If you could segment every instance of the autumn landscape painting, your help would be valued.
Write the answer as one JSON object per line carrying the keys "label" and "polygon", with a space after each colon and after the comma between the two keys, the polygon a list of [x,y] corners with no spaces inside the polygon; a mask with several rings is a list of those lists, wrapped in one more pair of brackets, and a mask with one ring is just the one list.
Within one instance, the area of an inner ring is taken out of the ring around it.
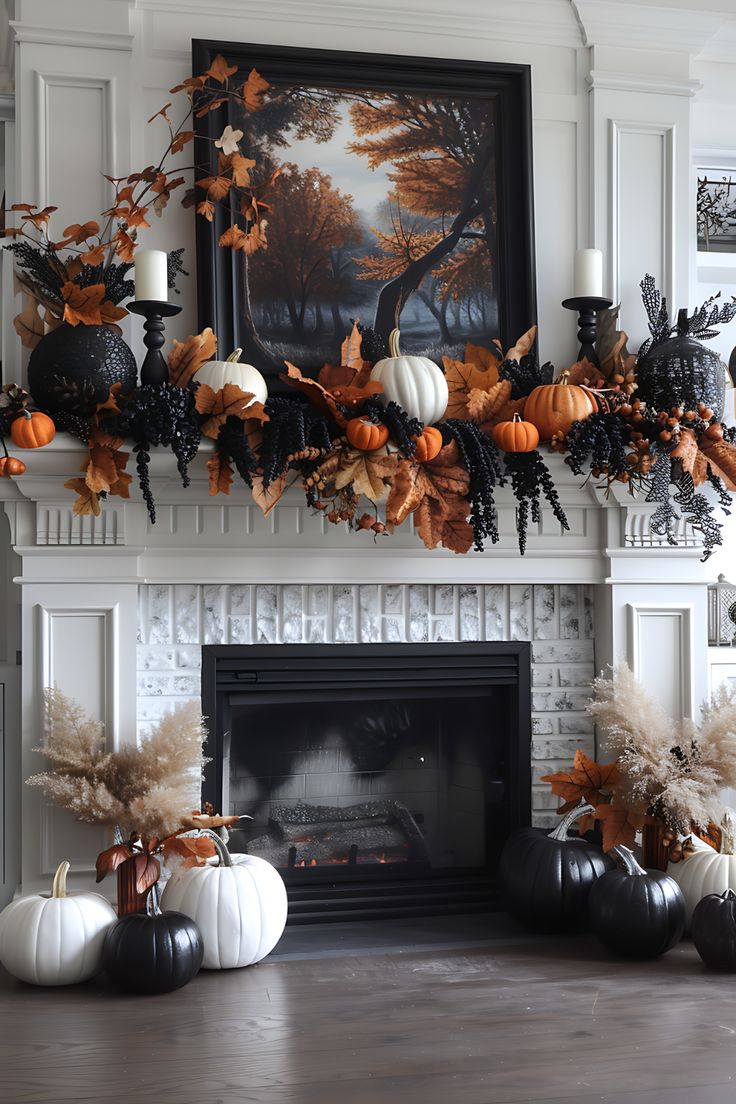
{"label": "autumn landscape painting", "polygon": [[[252,363],[275,372],[286,359],[307,369],[334,357],[354,318],[384,337],[398,325],[406,350],[439,360],[444,353],[454,355],[469,341],[486,346],[499,336],[500,301],[504,292],[499,235],[504,213],[504,197],[499,186],[499,123],[497,101],[493,94],[412,87],[349,82],[284,78],[284,67],[261,65],[257,71],[268,84],[256,112],[228,108],[227,123],[244,134],[239,147],[258,167],[264,201],[266,246],[250,254],[239,251],[226,278],[235,340]],[[212,135],[221,127],[221,119],[211,121]]]}

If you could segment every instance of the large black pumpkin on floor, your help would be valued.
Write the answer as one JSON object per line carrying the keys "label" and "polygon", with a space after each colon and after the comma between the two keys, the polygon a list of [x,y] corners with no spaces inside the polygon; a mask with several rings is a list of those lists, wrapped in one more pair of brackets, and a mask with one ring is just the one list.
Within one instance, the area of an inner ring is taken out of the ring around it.
{"label": "large black pumpkin on floor", "polygon": [[599,846],[579,838],[568,838],[568,829],[579,817],[595,812],[591,805],[582,805],[570,810],[551,833],[535,828],[523,828],[512,834],[504,846],[499,865],[499,874],[506,908],[520,922],[537,930],[548,932],[572,929],[585,926],[588,895],[593,885],[605,872],[615,867],[614,861],[604,854]]}
{"label": "large black pumpkin on floor", "polygon": [[42,338],[31,354],[28,367],[29,390],[37,406],[51,413],[68,413],[84,417],[95,411],[96,404],[105,401],[113,384],[120,383],[122,393],[127,394],[135,387],[137,380],[137,365],[132,352],[123,339],[111,327],[79,324],[75,327],[65,323]]}
{"label": "large black pumpkin on floor", "polygon": [[712,969],[729,972],[736,972],[736,895],[732,889],[728,889],[722,894],[710,894],[701,899],[694,910],[691,923],[691,933],[695,947],[705,964]]}
{"label": "large black pumpkin on floor", "polygon": [[637,362],[636,373],[638,388],[636,396],[654,410],[670,410],[676,406],[695,410],[700,403],[711,409],[719,420],[724,410],[726,380],[725,367],[717,351],[706,346],[691,336],[687,309],[678,312],[677,334],[651,347]]}
{"label": "large black pumpkin on floor", "polygon": [[107,932],[103,946],[103,964],[111,980],[121,988],[132,992],[161,994],[175,990],[187,984],[199,971],[203,960],[204,944],[200,929],[193,920],[181,913],[171,911],[161,912],[154,897],[150,893],[146,912],[126,915],[118,919]]}
{"label": "large black pumpkin on floor", "polygon": [[660,870],[646,870],[639,865],[630,849],[619,845],[611,851],[623,862],[623,867],[608,872],[600,878],[592,888],[588,903],[590,929],[608,949],[619,955],[636,958],[654,958],[666,952],[683,937],[686,921],[686,908],[684,896],[674,879]]}

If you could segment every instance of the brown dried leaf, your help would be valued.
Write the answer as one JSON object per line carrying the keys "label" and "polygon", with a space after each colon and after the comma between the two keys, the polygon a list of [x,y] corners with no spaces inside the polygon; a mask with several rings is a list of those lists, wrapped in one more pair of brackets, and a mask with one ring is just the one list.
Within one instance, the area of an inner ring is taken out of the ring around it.
{"label": "brown dried leaf", "polygon": [[363,368],[363,359],[361,350],[362,342],[362,337],[358,329],[356,320],[353,325],[351,332],[344,340],[341,347],[341,364],[353,368],[357,370]]}
{"label": "brown dried leaf", "polygon": [[118,470],[112,450],[106,446],[98,444],[92,444],[89,450],[89,461],[86,468],[85,482],[88,488],[96,494],[109,492],[112,485],[118,481]]}
{"label": "brown dried leaf", "polygon": [[139,894],[143,893],[157,882],[160,876],[160,864],[154,856],[144,853],[135,855],[136,881],[136,889]]}
{"label": "brown dried leaf", "polygon": [[568,370],[568,384],[584,385],[590,388],[598,388],[605,382],[599,369],[591,362],[586,357],[580,361],[576,361]]}
{"label": "brown dried leaf", "polygon": [[334,486],[339,490],[351,484],[356,495],[363,494],[374,502],[382,499],[395,474],[399,461],[397,454],[379,451],[371,453],[365,453],[352,449],[346,449],[340,453],[340,466],[334,477]]}
{"label": "brown dried leaf", "polygon": [[195,407],[198,413],[210,415],[201,428],[202,434],[214,439],[218,436],[219,430],[229,416],[234,416],[243,419],[258,419],[261,423],[269,420],[264,407],[260,402],[254,402],[253,394],[244,392],[236,384],[227,384],[216,392],[206,384],[200,384],[195,394]]}
{"label": "brown dried leaf", "polygon": [[119,865],[134,855],[133,850],[126,844],[116,844],[98,855],[96,862],[96,882],[100,883],[107,874],[115,871]]}
{"label": "brown dried leaf", "polygon": [[13,319],[13,326],[20,339],[23,347],[33,349],[45,334],[45,326],[39,312],[39,302],[29,293],[23,292],[23,310]]}
{"label": "brown dried leaf", "polygon": [[264,94],[270,86],[268,82],[254,68],[250,72],[243,86],[242,93],[243,102],[247,112],[251,113],[261,108]]}
{"label": "brown dried leaf", "polygon": [[188,336],[184,342],[174,340],[171,352],[168,357],[169,382],[182,388],[188,386],[193,376],[203,364],[214,357],[217,345],[217,339],[212,329],[208,326],[200,334]]}
{"label": "brown dried leaf", "polygon": [[679,461],[683,472],[693,475],[697,456],[699,451],[698,446],[697,439],[693,430],[688,428],[682,428],[679,435],[679,440],[671,452],[670,456],[673,461]]}
{"label": "brown dried leaf", "polygon": [[237,72],[237,65],[229,66],[226,60],[221,54],[217,54],[209,68],[205,71],[204,76],[212,79],[222,84],[226,83],[228,78]]}
{"label": "brown dried leaf", "polygon": [[707,472],[709,461],[698,448],[695,458],[692,473],[693,480],[696,487],[701,485],[707,480]]}
{"label": "brown dried leaf", "polygon": [[207,468],[209,475],[209,495],[214,496],[220,493],[229,494],[233,479],[233,470],[229,460],[216,450],[207,462]]}
{"label": "brown dried leaf", "polygon": [[99,516],[101,512],[98,495],[89,489],[84,479],[80,477],[76,477],[65,481],[64,487],[76,492],[78,496],[73,506],[73,513],[78,516]]}
{"label": "brown dried leaf", "polygon": [[602,844],[603,850],[607,852],[619,844],[630,847],[634,844],[636,833],[643,827],[647,820],[645,812],[623,805],[611,803],[596,806],[595,818],[601,822],[603,838]]}
{"label": "brown dried leaf", "polygon": [[414,514],[415,529],[427,548],[432,549],[441,544],[447,549],[458,554],[466,554],[473,545],[473,531],[467,520],[469,509],[467,499],[458,495],[449,495],[439,499],[427,496],[422,501]]}
{"label": "brown dried leaf", "polygon": [[511,380],[503,379],[497,383],[487,391],[475,388],[470,390],[467,400],[467,418],[477,424],[489,422],[496,418],[501,411],[511,399],[512,385]]}
{"label": "brown dried leaf", "polygon": [[572,769],[559,771],[542,777],[540,781],[550,783],[553,794],[563,799],[564,803],[557,812],[563,813],[569,811],[582,801],[595,805],[609,800],[613,788],[618,781],[619,774],[617,759],[607,764],[599,764],[593,759],[587,756],[581,749],[576,749]]}
{"label": "brown dried leaf", "polygon": [[449,393],[448,404],[444,418],[467,418],[468,393],[474,389],[488,391],[499,382],[498,366],[501,358],[487,367],[481,367],[474,362],[464,363],[445,356],[443,362]]}
{"label": "brown dried leaf", "polygon": [[427,493],[427,485],[422,466],[409,460],[403,459],[398,463],[396,471],[393,477],[386,504],[386,525],[390,532],[395,527],[402,524],[406,519],[418,506]]}
{"label": "brown dried leaf", "polygon": [[163,848],[164,860],[168,864],[175,855],[179,866],[186,868],[205,865],[208,859],[217,854],[216,847],[211,838],[205,837],[189,837],[171,836],[164,841]]}
{"label": "brown dried leaf", "polygon": [[264,487],[262,476],[256,475],[252,476],[252,496],[255,503],[262,511],[265,518],[278,502],[286,487],[287,475],[285,471],[279,478],[270,482],[268,487]]}
{"label": "brown dried leaf", "polygon": [[68,281],[62,286],[61,295],[65,303],[64,321],[73,326],[80,324],[93,325],[101,325],[115,322],[127,315],[127,309],[115,306],[105,298],[106,289],[104,284],[96,284],[83,288],[72,281]]}
{"label": "brown dried leaf", "polygon": [[519,361],[530,352],[535,340],[537,331],[537,326],[533,325],[525,334],[520,337],[514,345],[507,351],[505,359]]}
{"label": "brown dried leaf", "polygon": [[323,365],[318,372],[317,381],[324,389],[329,390],[336,387],[342,387],[351,385],[355,380],[357,373],[356,369],[345,364],[337,365],[333,365],[328,362]]}
{"label": "brown dried leaf", "polygon": [[287,374],[280,374],[281,379],[303,393],[314,407],[327,417],[333,419],[342,429],[347,424],[347,420],[338,407],[337,399],[318,381],[303,376],[300,369],[286,360]]}
{"label": "brown dried leaf", "polygon": [[465,344],[464,357],[465,364],[473,364],[480,368],[491,372],[498,367],[502,359],[500,348],[489,349],[469,342]]}
{"label": "brown dried leaf", "polygon": [[728,490],[736,491],[736,447],[723,439],[712,441],[703,436],[700,442],[700,451],[706,458],[715,472],[723,481]]}

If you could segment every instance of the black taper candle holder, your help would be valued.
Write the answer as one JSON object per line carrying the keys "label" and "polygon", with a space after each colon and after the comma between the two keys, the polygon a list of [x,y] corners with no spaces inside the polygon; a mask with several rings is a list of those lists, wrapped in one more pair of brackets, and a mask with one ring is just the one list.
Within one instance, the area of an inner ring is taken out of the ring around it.
{"label": "black taper candle holder", "polygon": [[145,300],[128,303],[127,310],[144,317],[144,343],[148,350],[141,366],[140,375],[142,385],[153,385],[166,382],[169,377],[167,364],[160,350],[164,344],[164,318],[174,316],[180,313],[182,308],[164,301]]}
{"label": "black taper candle holder", "polygon": [[577,360],[586,359],[598,367],[598,359],[595,349],[597,334],[597,312],[612,306],[612,300],[601,297],[576,296],[564,300],[561,304],[564,308],[578,312],[578,339],[580,343]]}

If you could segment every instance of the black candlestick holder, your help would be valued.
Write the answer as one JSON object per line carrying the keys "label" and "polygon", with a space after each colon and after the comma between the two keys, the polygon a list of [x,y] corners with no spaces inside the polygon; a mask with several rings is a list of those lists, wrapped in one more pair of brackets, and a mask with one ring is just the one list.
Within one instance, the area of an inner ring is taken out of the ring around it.
{"label": "black candlestick holder", "polygon": [[597,320],[596,316],[598,311],[611,307],[613,301],[602,297],[576,296],[562,301],[562,307],[578,312],[578,339],[580,343],[577,360],[586,359],[594,365],[599,365],[595,347],[597,336]]}
{"label": "black candlestick holder", "polygon": [[164,301],[142,300],[129,303],[127,310],[144,317],[144,340],[147,350],[140,372],[141,385],[156,385],[167,381],[169,376],[167,364],[160,350],[164,344],[164,318],[174,316],[180,313],[182,308]]}

